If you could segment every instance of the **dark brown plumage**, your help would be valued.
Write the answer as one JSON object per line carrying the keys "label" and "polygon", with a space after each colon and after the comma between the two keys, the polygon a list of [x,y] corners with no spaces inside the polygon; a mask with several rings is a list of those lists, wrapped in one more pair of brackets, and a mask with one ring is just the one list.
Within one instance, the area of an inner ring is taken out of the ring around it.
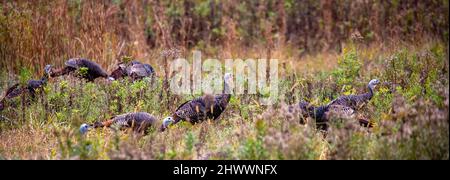
{"label": "dark brown plumage", "polygon": [[4,109],[7,105],[6,106],[6,101],[18,96],[24,92],[24,88],[21,88],[18,83],[12,86],[13,87],[8,88],[3,96],[0,101],[0,111],[4,110]]}
{"label": "dark brown plumage", "polygon": [[363,94],[357,95],[355,95],[341,96],[334,100],[329,103],[328,105],[339,105],[349,107],[354,109],[358,109],[367,104],[369,100],[373,97],[373,91],[375,87],[375,86],[379,84],[379,81],[376,79],[372,80],[371,80],[368,85],[369,92]]}
{"label": "dark brown plumage", "polygon": [[307,110],[309,105],[309,103],[303,101],[296,104],[286,106],[285,104],[282,105],[282,109],[283,111],[281,112],[285,117],[288,120],[298,120],[300,124],[306,124],[306,120],[309,115],[309,111]]}
{"label": "dark brown plumage", "polygon": [[185,120],[193,124],[201,122],[205,120],[210,119],[214,120],[218,119],[223,112],[224,112],[227,107],[231,97],[230,86],[232,79],[233,78],[231,74],[227,73],[224,77],[224,88],[223,93],[215,96],[208,94],[192,100],[186,102],[180,105],[175,111],[172,116],[175,124],[182,120]]}
{"label": "dark brown plumage", "polygon": [[175,123],[177,123],[181,120],[186,120],[194,124],[208,119],[215,120],[219,118],[226,108],[230,99],[230,95],[229,94],[225,95],[218,95],[214,96],[210,95],[205,95],[201,97],[188,101],[179,106],[173,115]]}
{"label": "dark brown plumage", "polygon": [[116,116],[109,120],[102,122],[95,122],[92,126],[93,128],[112,127],[116,127],[121,130],[131,128],[134,132],[146,134],[148,131],[149,127],[154,126],[156,125],[157,121],[157,119],[153,116],[148,113],[144,112],[136,112],[134,113],[129,113]]}
{"label": "dark brown plumage", "polygon": [[47,76],[44,76],[42,79],[38,80],[29,80],[25,86],[22,86],[18,83],[14,84],[14,85],[7,89],[4,95],[0,100],[0,111],[4,109],[6,105],[6,101],[10,100],[19,96],[23,94],[24,93],[28,93],[28,94],[33,100],[35,97],[37,88],[38,89],[42,89],[43,87],[47,82]]}
{"label": "dark brown plumage", "polygon": [[[67,61],[66,60],[65,66],[64,68],[57,70],[54,71],[50,69],[49,72],[50,77],[56,77],[72,73],[77,77],[87,79],[88,81],[92,81],[100,77],[106,78],[109,76],[108,75],[105,70],[104,70],[96,63],[87,59],[79,58],[74,58]],[[87,68],[87,72],[83,73],[79,72],[75,72],[81,68]]]}
{"label": "dark brown plumage", "polygon": [[126,72],[122,69],[119,66],[117,69],[113,70],[111,74],[110,73],[110,78],[112,78],[112,80],[116,80],[122,78],[126,76]]}
{"label": "dark brown plumage", "polygon": [[212,116],[212,119],[215,120],[219,118],[220,116],[225,110],[226,109],[231,98],[231,95],[229,94],[223,94],[219,95],[216,95],[214,98],[214,103],[213,108],[211,112],[209,112],[208,116]]}
{"label": "dark brown plumage", "polygon": [[314,112],[310,116],[316,120],[316,126],[318,129],[325,130],[325,131],[328,129],[330,121],[334,119],[351,119],[355,117],[355,111],[351,108],[345,106],[335,105],[331,105],[327,106],[321,106],[317,108],[314,108]]}
{"label": "dark brown plumage", "polygon": [[17,83],[15,84],[9,88],[7,90],[5,94],[3,99],[11,99],[18,96],[24,92],[25,88],[21,87],[19,83]]}
{"label": "dark brown plumage", "polygon": [[[305,118],[310,117],[314,119],[316,124],[317,129],[324,130],[322,131],[327,131],[329,126],[330,121],[336,119],[355,119],[356,117],[356,112],[353,108],[345,106],[339,105],[326,105],[317,107],[310,104],[306,102],[301,102],[303,103],[299,103],[299,107],[301,108],[303,112],[309,112],[307,113],[303,113],[304,117],[302,118]],[[367,127],[372,127],[372,125],[368,120],[364,119],[358,119],[358,123],[362,126]]]}
{"label": "dark brown plumage", "polygon": [[224,88],[222,94],[216,95],[214,98],[214,104],[211,112],[209,112],[209,116],[210,116],[214,117],[211,119],[215,120],[219,118],[220,116],[225,110],[226,109],[231,98],[231,85],[233,81],[233,77],[232,74],[228,73],[227,72],[224,76]]}
{"label": "dark brown plumage", "polygon": [[152,66],[148,64],[144,64],[137,61],[132,61],[128,63],[119,63],[118,68],[113,71],[110,76],[110,77],[114,79],[114,80],[126,77],[126,76],[130,77],[133,81],[147,77],[151,77],[154,76],[155,72],[153,67]]}
{"label": "dark brown plumage", "polygon": [[186,102],[180,105],[175,111],[173,115],[174,123],[175,124],[182,120],[185,120],[192,123],[193,124],[209,119],[214,119],[213,113],[212,112],[214,108],[215,102],[215,97],[211,95],[207,94],[195,99]]}

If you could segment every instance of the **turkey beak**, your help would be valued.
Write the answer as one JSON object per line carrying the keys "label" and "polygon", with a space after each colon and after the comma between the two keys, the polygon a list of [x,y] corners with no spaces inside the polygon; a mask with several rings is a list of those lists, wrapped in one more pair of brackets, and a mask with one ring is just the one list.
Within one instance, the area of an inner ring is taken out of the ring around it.
{"label": "turkey beak", "polygon": [[124,63],[121,63],[117,66],[119,66],[119,69],[124,70],[126,69],[126,67]]}
{"label": "turkey beak", "polygon": [[44,69],[45,76],[48,78],[52,77],[50,75],[52,71],[52,65],[46,65]]}
{"label": "turkey beak", "polygon": [[377,84],[376,82],[374,88],[376,88],[380,83],[381,82],[377,82]]}

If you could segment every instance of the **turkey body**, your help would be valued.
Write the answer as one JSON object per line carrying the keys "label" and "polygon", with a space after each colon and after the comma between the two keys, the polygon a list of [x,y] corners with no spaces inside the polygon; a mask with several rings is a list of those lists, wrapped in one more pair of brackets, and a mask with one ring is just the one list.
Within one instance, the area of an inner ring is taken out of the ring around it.
{"label": "turkey body", "polygon": [[231,95],[229,94],[223,94],[219,95],[216,95],[214,98],[214,102],[213,107],[211,112],[209,112],[208,116],[212,117],[211,119],[215,120],[219,118],[220,116],[225,110],[226,109],[231,98]]}
{"label": "turkey body", "polygon": [[[291,105],[290,109],[291,108],[298,108],[301,113],[303,119],[307,119],[305,118],[310,117],[315,120],[316,128],[323,131],[327,131],[330,123],[334,120],[354,120],[356,117],[356,111],[352,108],[347,106],[339,105],[329,105],[331,104],[320,106],[313,106],[306,102],[302,102],[295,105]],[[368,120],[364,119],[357,119],[360,125],[366,127],[372,127]]]}
{"label": "turkey body", "polygon": [[137,61],[132,61],[126,64],[122,63],[119,64],[117,69],[112,72],[110,77],[114,79],[118,79],[123,78],[128,76],[129,77],[134,81],[134,80],[138,80],[147,77],[151,77],[155,75],[155,73],[154,69],[151,65],[147,64],[144,64]]}
{"label": "turkey body", "polygon": [[309,103],[303,101],[296,104],[291,105],[287,106],[287,107],[283,105],[283,107],[284,111],[282,112],[284,115],[286,119],[297,120],[298,120],[300,124],[306,124],[306,119],[309,115],[309,113],[308,109]]}
{"label": "turkey body", "polygon": [[363,94],[357,95],[353,95],[341,96],[330,102],[328,105],[337,105],[349,107],[356,110],[367,104],[372,98],[374,94],[373,91],[374,87],[380,83],[380,81],[376,79],[374,79],[369,82],[367,87],[369,91],[369,92]]}
{"label": "turkey body", "polygon": [[42,89],[47,82],[47,77],[45,77],[40,80],[32,80],[28,81],[27,86],[28,93],[29,93],[32,98],[35,98],[36,92],[37,89],[41,89],[42,91]]}
{"label": "turkey body", "polygon": [[[54,71],[50,71],[49,73],[51,77],[56,77],[72,73],[73,74],[77,77],[86,79],[86,80],[90,81],[94,81],[95,79],[100,77],[107,78],[108,76],[107,72],[101,68],[101,66],[94,62],[87,59],[81,58],[73,58],[65,62],[65,67],[59,70]],[[81,69],[81,68],[85,68],[88,70],[85,72],[76,72],[76,71]]]}
{"label": "turkey body", "polygon": [[148,64],[136,64],[131,66],[126,69],[127,75],[133,79],[134,80],[136,80],[141,79],[146,77],[150,77],[154,75],[154,71],[153,67]]}
{"label": "turkey body", "polygon": [[144,112],[135,112],[133,113],[129,113],[115,116],[110,120],[109,120],[102,122],[97,122],[93,124],[94,129],[95,128],[108,127],[115,127],[122,130],[125,129],[132,129],[134,132],[139,133],[147,134],[148,132],[149,127],[156,126],[157,120],[155,117],[148,113]]}
{"label": "turkey body", "polygon": [[345,120],[352,119],[355,117],[355,111],[351,108],[346,106],[336,105],[324,105],[326,106],[313,107],[310,115],[316,122],[316,127],[321,130],[325,130],[324,131],[328,130],[329,124],[332,120],[341,119]]}
{"label": "turkey body", "polygon": [[192,100],[188,101],[184,103],[178,107],[173,115],[174,119],[174,124],[178,123],[180,120],[184,120],[194,124],[210,119],[213,120],[217,120],[220,116],[225,110],[227,106],[230,99],[230,94],[212,96],[208,94]]}
{"label": "turkey body", "polygon": [[329,105],[337,105],[349,107],[356,109],[358,109],[366,104],[371,99],[373,95],[371,93],[367,93],[365,94],[357,95],[353,95],[341,96],[329,103]]}
{"label": "turkey body", "polygon": [[44,88],[43,87],[47,82],[47,77],[43,77],[42,79],[38,80],[29,80],[25,86],[21,86],[19,83],[15,84],[6,90],[4,96],[0,101],[0,111],[4,109],[6,105],[5,106],[6,101],[18,97],[24,93],[28,93],[29,96],[33,99],[35,98],[36,94],[36,90],[40,89]]}
{"label": "turkey body", "polygon": [[174,120],[174,124],[178,123],[179,121],[184,120],[194,124],[201,122],[208,119],[212,119],[214,118],[213,113],[215,101],[215,97],[214,96],[207,94],[209,95],[204,95],[202,96],[189,101],[187,101],[179,106],[175,111],[173,115]]}
{"label": "turkey body", "polygon": [[233,78],[230,73],[226,73],[224,77],[224,89],[222,94],[214,95],[207,94],[202,96],[186,102],[180,105],[175,111],[172,116],[175,124],[182,120],[184,120],[194,124],[201,122],[208,119],[217,120],[227,107],[229,102],[231,98],[230,87]]}

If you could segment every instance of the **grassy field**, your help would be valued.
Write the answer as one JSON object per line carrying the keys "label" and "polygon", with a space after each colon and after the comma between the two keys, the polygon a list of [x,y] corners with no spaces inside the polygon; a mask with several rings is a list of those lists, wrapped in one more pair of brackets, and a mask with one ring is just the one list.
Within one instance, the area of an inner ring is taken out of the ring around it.
{"label": "grassy field", "polygon": [[[28,106],[21,107],[21,98],[16,99],[16,107],[7,109],[0,114],[14,122],[2,120],[0,124],[0,158],[5,159],[449,159],[448,84],[448,52],[443,43],[431,42],[418,45],[402,45],[392,49],[381,46],[360,47],[353,45],[346,46],[341,54],[333,54],[308,56],[296,61],[291,60],[288,52],[275,52],[284,63],[291,64],[281,69],[280,102],[273,106],[262,106],[257,103],[258,95],[233,96],[230,105],[218,122],[206,122],[193,126],[187,123],[179,124],[162,133],[154,130],[147,136],[137,136],[129,132],[115,132],[109,129],[99,129],[91,132],[85,137],[79,135],[78,128],[81,123],[103,120],[120,113],[142,111],[151,113],[161,119],[168,115],[181,103],[194,97],[172,95],[167,102],[166,92],[162,90],[162,77],[152,86],[148,80],[131,83],[125,80],[111,83],[101,80],[89,83],[70,77],[61,77],[50,81],[39,98]],[[371,129],[359,127],[354,123],[334,124],[325,140],[315,129],[311,118],[306,125],[301,125],[296,121],[286,120],[283,114],[282,102],[290,104],[304,99],[316,105],[323,105],[339,95],[361,93],[365,92],[367,81],[378,77],[383,83],[377,89],[374,97],[363,111],[376,125]],[[256,52],[245,57],[257,57]],[[8,77],[4,71],[2,75],[3,80]]]}
{"label": "grassy field", "polygon": [[[73,0],[49,1],[0,1],[0,91],[2,96],[8,87],[16,83],[24,84],[28,79],[40,79],[47,63],[60,68],[68,58],[83,57],[95,61],[110,74],[122,57],[130,57],[152,65],[156,69],[157,79],[153,84],[147,79],[133,83],[126,80],[110,82],[100,78],[93,83],[68,76],[51,79],[37,97],[33,100],[25,96],[8,101],[8,107],[0,113],[0,159],[315,159],[449,159],[449,67],[448,24],[449,0],[421,1],[404,1],[306,0],[302,1],[284,0],[238,1],[198,0],[170,0],[166,1],[148,0],[109,0],[95,1]],[[193,126],[188,123],[180,123],[161,133],[155,129],[145,136],[108,129],[97,129],[84,136],[79,135],[80,124],[104,120],[123,113],[145,111],[161,119],[169,115],[182,103],[199,95],[171,95],[164,86],[165,66],[172,59],[162,57],[162,52],[175,48],[180,50],[181,56],[191,61],[193,49],[202,51],[202,61],[209,58],[224,59],[270,58],[279,59],[279,101],[270,107],[259,104],[260,95],[233,95],[228,107],[217,122],[205,122]],[[377,78],[381,81],[372,100],[359,113],[375,124],[369,129],[361,127],[351,121],[347,123],[333,123],[326,138],[316,131],[314,120],[309,118],[306,125],[301,125],[298,120],[285,119],[284,104],[294,104],[304,100],[316,105],[324,105],[341,95],[366,93],[369,80]]]}

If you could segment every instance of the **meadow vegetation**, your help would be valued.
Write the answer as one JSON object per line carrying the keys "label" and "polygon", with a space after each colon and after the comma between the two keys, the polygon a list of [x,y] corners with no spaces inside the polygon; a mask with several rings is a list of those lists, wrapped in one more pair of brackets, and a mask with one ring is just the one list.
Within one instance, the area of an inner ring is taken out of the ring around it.
{"label": "meadow vegetation", "polygon": [[[408,1],[368,2],[339,0],[330,5],[325,1],[263,1],[225,2],[212,0],[154,1],[101,1],[60,0],[54,1],[3,1],[0,7],[0,88],[2,93],[13,84],[41,78],[45,64],[60,66],[70,57],[85,57],[97,62],[110,73],[122,57],[128,56],[150,64],[156,69],[156,80],[144,79],[133,83],[127,79],[111,82],[101,79],[91,82],[68,76],[51,79],[35,99],[24,96],[8,102],[8,108],[0,112],[0,159],[299,159],[449,159],[449,121],[448,0],[412,2]],[[201,50],[204,54],[202,59],[211,58],[223,59],[232,58],[275,58],[280,60],[279,102],[271,106],[258,104],[260,95],[233,95],[227,109],[217,122],[210,121],[194,125],[182,122],[161,133],[155,128],[145,137],[131,132],[97,128],[82,137],[77,130],[80,124],[104,120],[121,113],[145,111],[161,119],[169,115],[182,103],[198,95],[174,95],[167,91],[165,64],[171,60],[160,53],[169,49],[179,49],[183,57],[192,60],[192,50]],[[305,126],[298,121],[285,119],[282,104],[292,104],[305,100],[315,105],[324,105],[340,95],[366,93],[368,81],[375,78],[381,81],[372,100],[360,112],[375,124],[370,130],[352,122],[333,123],[327,137],[316,131],[313,119],[309,119]]]}

